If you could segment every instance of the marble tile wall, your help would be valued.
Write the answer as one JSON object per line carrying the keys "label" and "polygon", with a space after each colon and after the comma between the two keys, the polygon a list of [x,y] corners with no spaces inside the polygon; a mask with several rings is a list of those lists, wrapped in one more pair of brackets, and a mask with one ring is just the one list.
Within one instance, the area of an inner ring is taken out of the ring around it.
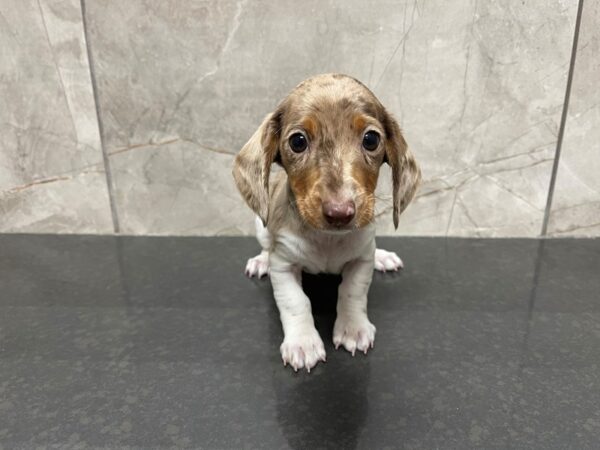
{"label": "marble tile wall", "polygon": [[575,66],[565,131],[559,163],[548,229],[548,234],[555,236],[600,236],[600,3],[592,1],[585,1],[583,11]]}
{"label": "marble tile wall", "polygon": [[107,233],[113,230],[106,180],[87,55],[79,0],[0,0],[0,232],[56,232]]}
{"label": "marble tile wall", "polygon": [[[84,0],[98,104],[94,105],[79,3],[46,0],[35,3],[0,0],[2,42],[9,42],[9,51],[1,51],[0,99],[14,100],[14,106],[0,110],[3,132],[0,138],[1,231],[72,232],[112,232],[111,218],[95,106],[99,109],[103,141],[113,182],[113,206],[122,234],[252,234],[252,215],[237,194],[230,173],[233,157],[263,118],[292,87],[311,74],[334,71],[353,75],[367,84],[400,120],[408,141],[421,164],[425,180],[417,198],[401,218],[399,231],[392,230],[389,171],[385,167],[379,184],[379,234],[475,236],[538,236],[542,227],[566,85],[577,7],[577,0],[498,2],[491,0],[462,0],[458,2],[383,0],[367,8],[361,0],[326,3],[314,0],[273,2],[263,0],[166,2]],[[598,108],[591,94],[597,71],[597,6],[585,10],[575,81],[569,118],[549,229],[552,234],[598,232],[600,196],[592,165],[580,158],[592,159],[599,149],[588,130],[598,128]],[[585,204],[575,224],[573,211]]]}
{"label": "marble tile wall", "polygon": [[400,233],[463,236],[537,236],[542,224],[563,102],[577,7],[576,2],[534,1],[523,2],[472,1],[415,3],[409,4],[402,42],[395,55],[375,78],[375,90],[399,117],[412,145],[422,164],[425,181],[416,202],[406,212],[400,225]]}

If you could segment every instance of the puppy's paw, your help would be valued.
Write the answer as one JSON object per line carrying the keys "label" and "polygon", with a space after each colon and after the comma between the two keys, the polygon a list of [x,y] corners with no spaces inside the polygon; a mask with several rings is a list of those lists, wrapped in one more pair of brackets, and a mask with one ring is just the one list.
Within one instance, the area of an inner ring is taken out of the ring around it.
{"label": "puppy's paw", "polygon": [[261,252],[261,254],[249,259],[246,266],[245,271],[246,276],[251,278],[254,276],[261,278],[269,273],[269,260],[267,252]]}
{"label": "puppy's paw", "polygon": [[375,269],[382,272],[391,271],[397,271],[405,266],[396,253],[387,251],[382,249],[376,249],[375,254]]}
{"label": "puppy's paw", "polygon": [[299,369],[306,368],[308,372],[320,361],[326,362],[326,355],[323,342],[320,337],[317,331],[313,327],[313,330],[305,331],[297,333],[288,333],[285,337],[280,349],[284,365],[290,364],[295,371]]}
{"label": "puppy's paw", "polygon": [[376,329],[374,325],[369,320],[365,314],[358,315],[358,314],[353,315],[348,314],[338,316],[334,325],[333,338],[333,342],[337,350],[341,345],[354,356],[356,350],[362,351],[366,354],[369,348],[373,348]]}

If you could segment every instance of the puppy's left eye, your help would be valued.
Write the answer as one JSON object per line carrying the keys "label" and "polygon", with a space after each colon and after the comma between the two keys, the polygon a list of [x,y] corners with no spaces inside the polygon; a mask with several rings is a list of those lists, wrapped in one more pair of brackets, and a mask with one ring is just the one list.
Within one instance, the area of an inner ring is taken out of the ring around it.
{"label": "puppy's left eye", "polygon": [[364,135],[362,145],[365,150],[372,151],[376,150],[378,148],[380,140],[380,135],[375,131],[369,131]]}

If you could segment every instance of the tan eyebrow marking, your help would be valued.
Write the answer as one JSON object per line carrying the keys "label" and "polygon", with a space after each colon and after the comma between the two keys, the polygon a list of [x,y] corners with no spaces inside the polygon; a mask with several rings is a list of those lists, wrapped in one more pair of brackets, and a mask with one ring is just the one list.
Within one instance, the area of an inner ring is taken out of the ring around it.
{"label": "tan eyebrow marking", "polygon": [[316,136],[318,129],[316,121],[311,117],[309,116],[304,119],[301,123],[303,128],[308,132],[309,136],[309,137],[313,138]]}
{"label": "tan eyebrow marking", "polygon": [[367,123],[363,115],[355,115],[353,119],[353,128],[357,131],[362,131],[365,127]]}

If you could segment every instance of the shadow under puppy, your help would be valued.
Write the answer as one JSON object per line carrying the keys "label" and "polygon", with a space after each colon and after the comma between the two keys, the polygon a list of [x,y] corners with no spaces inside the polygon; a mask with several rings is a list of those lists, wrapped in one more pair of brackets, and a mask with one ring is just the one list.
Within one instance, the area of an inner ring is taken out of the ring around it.
{"label": "shadow under puppy", "polygon": [[[326,74],[309,78],[297,86],[264,121],[236,157],[233,172],[237,186],[248,205],[256,214],[257,237],[263,249],[262,254],[249,260],[245,272],[250,276],[269,273],[285,336],[280,349],[284,364],[289,363],[295,370],[304,367],[309,371],[320,360],[325,361],[324,345],[314,325],[310,302],[301,287],[301,270],[311,273],[341,273],[342,279],[338,292],[337,315],[332,339],[337,349],[340,345],[353,354],[357,350],[365,352],[373,346],[375,330],[367,315],[367,295],[374,270],[397,270],[403,264],[396,254],[376,248],[374,219],[375,193],[380,166],[385,162],[390,165],[393,179],[393,221],[397,229],[399,215],[413,198],[421,176],[419,168],[404,139],[397,123],[368,88],[353,78],[339,74]],[[277,163],[285,169],[269,180],[272,163]]]}

